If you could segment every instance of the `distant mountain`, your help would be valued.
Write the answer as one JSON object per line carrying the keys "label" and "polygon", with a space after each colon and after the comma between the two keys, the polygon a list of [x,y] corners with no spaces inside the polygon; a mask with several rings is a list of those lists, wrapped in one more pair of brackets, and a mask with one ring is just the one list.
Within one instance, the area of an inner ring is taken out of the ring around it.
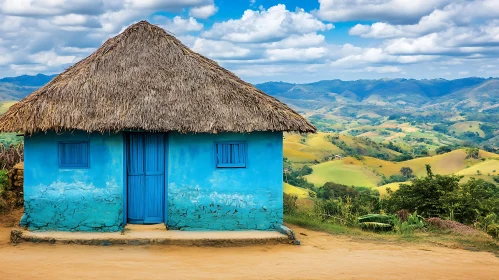
{"label": "distant mountain", "polygon": [[255,85],[260,89],[273,96],[298,108],[305,109],[314,109],[325,108],[343,105],[375,105],[385,107],[398,107],[403,106],[421,110],[483,110],[494,109],[499,102],[499,78],[464,78],[455,80],[435,79],[428,80],[400,79],[362,80],[352,81],[328,80],[305,84],[296,84],[280,82],[269,82]]}
{"label": "distant mountain", "polygon": [[55,75],[47,75],[39,74],[34,76],[24,75],[16,77],[8,77],[0,79],[0,102],[7,101],[15,101],[20,100],[47,83],[55,77]]}
{"label": "distant mountain", "polygon": [[26,75],[25,75],[14,77],[12,77],[0,78],[0,83],[8,83],[19,86],[25,86],[40,87],[44,85],[54,78],[57,75],[50,75],[38,74],[34,76]]}

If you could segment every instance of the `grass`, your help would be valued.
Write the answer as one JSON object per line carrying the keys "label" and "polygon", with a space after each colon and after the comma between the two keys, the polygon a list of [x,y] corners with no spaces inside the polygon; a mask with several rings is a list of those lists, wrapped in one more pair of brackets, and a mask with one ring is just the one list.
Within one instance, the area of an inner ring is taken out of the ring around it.
{"label": "grass", "polygon": [[461,122],[453,124],[455,125],[450,126],[449,131],[458,134],[462,134],[466,132],[469,132],[478,133],[480,137],[484,137],[485,133],[480,129],[480,122],[476,121],[467,121],[465,122]]}
{"label": "grass", "polygon": [[0,114],[2,114],[6,112],[10,107],[16,103],[18,102],[16,101],[5,101],[0,103]]}
{"label": "grass", "polygon": [[499,169],[499,160],[486,160],[488,161],[481,162],[468,168],[462,170],[456,173],[456,175],[461,175],[465,176],[468,175],[489,174],[494,175],[498,175]]}
{"label": "grass", "polygon": [[284,216],[284,222],[312,230],[324,232],[334,235],[338,235],[347,236],[354,241],[363,242],[372,242],[384,244],[426,244],[436,246],[474,251],[480,251],[493,253],[499,258],[499,242],[486,235],[462,235],[452,234],[445,232],[437,231],[421,232],[402,235],[391,232],[383,233],[376,233],[363,231],[358,228],[348,227],[320,221],[303,213],[296,213],[294,214],[288,214]]}
{"label": "grass", "polygon": [[352,158],[347,158],[345,159],[326,162],[312,166],[313,171],[312,174],[305,176],[309,182],[313,183],[317,187],[321,187],[327,182],[333,182],[350,186],[355,186],[376,187],[380,178],[371,171],[367,169],[358,161]]}
{"label": "grass", "polygon": [[[369,169],[384,175],[388,177],[395,174],[400,174],[400,169],[403,167],[410,167],[416,176],[426,176],[426,164],[430,164],[434,173],[439,174],[446,175],[458,173],[468,168],[477,164],[483,164],[483,161],[473,160],[466,160],[466,152],[463,150],[456,150],[445,154],[433,156],[414,159],[402,162],[392,162],[369,157],[364,157],[363,164]],[[480,150],[480,157],[487,159],[499,158],[499,155]],[[490,168],[484,168],[484,170],[490,170],[492,174],[494,163],[488,163]],[[499,173],[499,164],[497,170]]]}
{"label": "grass", "polygon": [[298,213],[294,214],[288,214],[284,216],[284,222],[295,225],[305,228],[313,230],[326,232],[332,234],[338,235],[343,234],[350,234],[362,232],[360,229],[351,228],[343,226],[330,223],[323,222],[313,218],[310,218],[309,216],[302,213]]}
{"label": "grass", "polygon": [[287,194],[294,195],[298,197],[303,199],[305,198],[309,198],[309,190],[291,185],[287,183],[283,183],[283,192]]}
{"label": "grass", "polygon": [[[393,191],[394,191],[398,190],[401,183],[399,182],[395,182],[397,183],[391,183],[387,184],[377,187],[377,189],[379,192],[381,196],[386,195],[387,192],[386,189],[389,188]],[[405,184],[410,183],[408,182],[404,182]]]}
{"label": "grass", "polygon": [[284,157],[288,158],[290,161],[300,163],[313,163],[317,161],[322,161],[325,157],[342,152],[342,150],[325,139],[326,133],[319,132],[314,134],[303,135],[294,133],[286,133],[284,140]]}

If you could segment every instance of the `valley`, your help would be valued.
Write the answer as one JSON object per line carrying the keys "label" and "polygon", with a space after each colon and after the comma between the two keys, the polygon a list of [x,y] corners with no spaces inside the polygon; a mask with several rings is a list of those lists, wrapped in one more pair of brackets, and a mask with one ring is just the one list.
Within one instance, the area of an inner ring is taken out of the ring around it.
{"label": "valley", "polygon": [[[289,169],[298,170],[306,166],[312,169],[311,174],[303,176],[315,188],[320,188],[327,182],[332,182],[349,186],[366,187],[374,188],[382,194],[386,193],[386,187],[394,191],[398,188],[399,182],[383,184],[383,178],[389,178],[394,175],[401,175],[400,170],[404,167],[410,168],[416,177],[425,176],[427,164],[431,165],[434,174],[448,175],[453,174],[463,176],[463,183],[473,176],[495,184],[494,178],[499,174],[499,155],[491,152],[480,150],[477,159],[468,158],[466,148],[459,148],[449,152],[437,155],[436,154],[398,162],[357,154],[353,156],[349,154],[350,147],[358,147],[358,151],[364,154],[368,153],[382,155],[387,155],[382,157],[396,156],[398,154],[375,142],[361,142],[359,137],[340,135],[333,133],[321,133],[306,135],[294,134],[286,134],[284,140],[284,153]],[[301,198],[305,198],[304,192],[309,190],[302,187],[297,190],[295,186],[288,186],[283,189],[287,194],[294,194]],[[329,142],[337,137],[346,143],[349,150],[345,151]]]}

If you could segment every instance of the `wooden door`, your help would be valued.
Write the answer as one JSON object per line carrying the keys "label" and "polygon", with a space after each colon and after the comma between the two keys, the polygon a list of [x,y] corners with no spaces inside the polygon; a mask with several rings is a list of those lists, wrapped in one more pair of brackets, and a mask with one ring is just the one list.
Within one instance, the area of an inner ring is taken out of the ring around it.
{"label": "wooden door", "polygon": [[127,138],[127,175],[128,195],[127,199],[128,203],[128,222],[138,224],[152,224],[165,222],[164,216],[165,210],[164,198],[165,196],[165,134],[145,133],[130,133]]}

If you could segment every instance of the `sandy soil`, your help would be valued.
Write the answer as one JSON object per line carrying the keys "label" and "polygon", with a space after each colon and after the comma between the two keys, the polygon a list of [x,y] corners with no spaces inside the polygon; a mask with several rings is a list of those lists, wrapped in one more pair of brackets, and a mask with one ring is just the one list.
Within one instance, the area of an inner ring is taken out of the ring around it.
{"label": "sandy soil", "polygon": [[0,279],[496,279],[499,274],[499,259],[489,253],[477,252],[415,244],[392,245],[350,241],[347,237],[339,237],[319,232],[293,227],[302,241],[302,246],[280,245],[257,246],[233,248],[210,248],[159,246],[119,246],[105,247],[74,245],[57,245],[25,243],[15,246],[8,243],[11,228],[0,226]]}

